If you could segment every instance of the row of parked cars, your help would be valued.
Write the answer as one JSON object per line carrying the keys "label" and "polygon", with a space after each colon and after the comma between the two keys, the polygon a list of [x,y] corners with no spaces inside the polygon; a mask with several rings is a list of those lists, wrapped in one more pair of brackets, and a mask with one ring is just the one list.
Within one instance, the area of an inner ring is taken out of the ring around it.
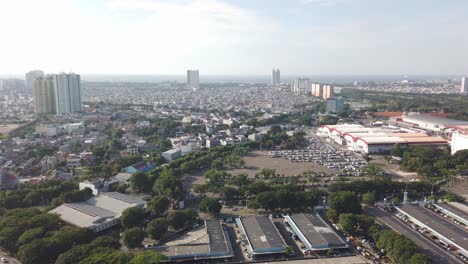
{"label": "row of parked cars", "polygon": [[292,161],[293,162],[314,162],[327,167],[330,169],[341,170],[345,170],[349,172],[349,176],[362,176],[363,170],[367,163],[363,157],[349,151],[338,149],[333,146],[319,140],[312,139],[309,145],[306,149],[294,150],[277,150],[269,152],[269,157],[276,158],[284,158]]}
{"label": "row of parked cars", "polygon": [[362,255],[373,264],[388,263],[390,262],[388,257],[385,255],[383,250],[379,250],[376,245],[375,241],[368,237],[360,236],[355,237],[353,236],[346,236],[346,240],[353,246],[355,246],[356,250],[362,254],[360,255]]}
{"label": "row of parked cars", "polygon": [[[427,236],[432,239],[435,243],[440,245],[440,246],[446,250],[454,252],[460,250],[454,245],[446,242],[435,235],[433,234],[428,230],[424,227],[420,227],[420,226],[414,223],[405,215],[401,213],[396,213],[396,216],[401,220],[405,222],[411,227],[422,234]],[[459,252],[458,257],[464,261],[468,261],[467,257],[460,253]],[[438,214],[444,217],[448,217],[446,215],[440,212],[438,212]]]}

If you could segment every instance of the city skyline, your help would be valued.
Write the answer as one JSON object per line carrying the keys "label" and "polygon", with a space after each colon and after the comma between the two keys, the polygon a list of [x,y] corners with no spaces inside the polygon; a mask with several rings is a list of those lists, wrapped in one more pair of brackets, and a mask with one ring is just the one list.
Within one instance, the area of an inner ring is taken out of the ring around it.
{"label": "city skyline", "polygon": [[[50,0],[42,1],[19,0],[0,3],[0,22],[4,34],[14,41],[0,43],[0,55],[4,62],[0,67],[0,74],[21,74],[31,69],[38,68],[50,72],[73,71],[89,74],[179,74],[190,68],[200,69],[204,74],[220,75],[228,73],[238,75],[268,73],[272,64],[282,70],[282,75],[341,75],[366,74],[431,75],[435,74],[464,75],[468,73],[468,53],[465,48],[468,43],[468,39],[462,34],[468,23],[463,11],[468,8],[468,3],[458,0],[442,1],[385,1],[357,0],[225,1],[206,0],[184,1],[115,0],[101,1]],[[71,31],[82,37],[71,42],[65,39],[37,41],[30,40],[44,38],[43,30],[31,30],[32,23],[37,28],[53,28],[58,31]]]}

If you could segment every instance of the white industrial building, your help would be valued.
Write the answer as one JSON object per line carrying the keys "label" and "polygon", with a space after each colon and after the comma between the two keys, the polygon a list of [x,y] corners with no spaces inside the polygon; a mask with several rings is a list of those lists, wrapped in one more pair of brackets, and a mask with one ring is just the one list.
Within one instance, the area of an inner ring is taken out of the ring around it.
{"label": "white industrial building", "polygon": [[452,155],[461,150],[468,150],[468,130],[459,130],[461,131],[457,131],[452,134],[451,145],[451,151]]}
{"label": "white industrial building", "polygon": [[173,149],[166,151],[161,154],[162,157],[168,162],[172,161],[173,160],[182,156],[182,153],[180,149]]}
{"label": "white industrial building", "polygon": [[109,192],[105,193],[102,193],[84,202],[72,203],[65,203],[48,212],[58,214],[63,221],[72,225],[83,228],[87,228],[97,232],[105,230],[118,224],[121,215],[124,210],[133,207],[145,207],[146,202],[138,198],[120,193],[116,192]]}
{"label": "white industrial building", "polygon": [[346,124],[342,125],[327,125],[321,126],[318,130],[318,135],[326,138],[332,142],[343,146],[352,151],[368,154],[389,152],[395,144],[399,144],[403,146],[412,145],[447,145],[447,141],[440,137],[434,137],[421,133],[400,133],[400,129],[386,128],[371,128],[353,124]]}
{"label": "white industrial building", "polygon": [[451,130],[456,129],[461,126],[468,126],[468,121],[464,121],[458,120],[442,117],[432,114],[408,114],[396,119],[396,124],[403,126],[409,126],[415,128],[431,131],[438,132],[444,132],[447,130]]}

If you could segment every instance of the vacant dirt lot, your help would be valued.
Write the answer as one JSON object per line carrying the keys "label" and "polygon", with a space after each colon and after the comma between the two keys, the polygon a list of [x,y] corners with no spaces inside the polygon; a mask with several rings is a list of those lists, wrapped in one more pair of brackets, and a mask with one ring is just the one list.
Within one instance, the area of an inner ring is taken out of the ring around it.
{"label": "vacant dirt lot", "polygon": [[15,124],[1,124],[0,127],[0,134],[7,134],[11,131],[19,127],[21,125]]}
{"label": "vacant dirt lot", "polygon": [[406,182],[412,180],[417,179],[418,177],[417,173],[413,172],[405,172],[401,170],[400,169],[400,165],[396,164],[391,164],[386,160],[385,160],[384,156],[378,155],[373,155],[372,158],[373,158],[370,162],[371,164],[375,164],[377,165],[386,172],[393,175],[392,179]]}
{"label": "vacant dirt lot", "polygon": [[334,173],[338,171],[328,169],[328,168],[315,163],[307,162],[292,162],[286,159],[280,158],[270,158],[267,151],[254,151],[242,158],[246,163],[245,168],[243,169],[228,170],[228,172],[234,175],[245,173],[252,177],[261,170],[265,168],[271,169],[275,169],[277,174],[288,176],[293,176],[301,174],[305,171],[310,170],[315,172]]}

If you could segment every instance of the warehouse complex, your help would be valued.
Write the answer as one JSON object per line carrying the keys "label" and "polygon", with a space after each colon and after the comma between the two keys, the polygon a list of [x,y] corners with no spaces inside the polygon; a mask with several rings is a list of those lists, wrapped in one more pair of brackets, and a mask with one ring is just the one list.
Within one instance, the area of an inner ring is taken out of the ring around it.
{"label": "warehouse complex", "polygon": [[396,143],[403,146],[418,145],[448,145],[447,141],[441,137],[429,136],[423,133],[417,133],[413,132],[403,133],[399,128],[395,127],[381,128],[383,127],[365,127],[361,125],[351,124],[346,124],[342,125],[323,125],[318,130],[318,135],[324,137],[333,142],[347,147],[347,149],[356,152],[368,154],[379,153],[384,153],[390,151]]}
{"label": "warehouse complex", "polygon": [[320,251],[332,249],[339,249],[348,248],[348,247],[344,240],[340,237],[334,231],[319,215],[307,214],[302,213],[300,214],[289,215],[285,217],[285,222],[289,225],[292,230],[298,237],[305,246],[307,250],[314,251]]}
{"label": "warehouse complex", "polygon": [[116,192],[104,192],[84,202],[72,203],[65,203],[48,212],[58,214],[63,221],[75,226],[83,228],[88,228],[96,232],[102,231],[112,227],[118,224],[121,214],[125,209],[133,207],[144,207],[146,202],[138,198],[120,193]]}
{"label": "warehouse complex", "polygon": [[181,238],[156,248],[157,251],[167,256],[170,262],[176,262],[198,260],[226,260],[234,256],[232,246],[230,243],[229,237],[227,233],[223,228],[219,220],[210,219],[212,220],[205,220],[205,226],[192,230]]}
{"label": "warehouse complex", "polygon": [[249,216],[247,217],[237,218],[236,222],[240,232],[240,236],[245,245],[249,254],[253,258],[258,258],[264,256],[282,254],[286,253],[286,244],[276,228],[270,218],[265,216]]}
{"label": "warehouse complex", "polygon": [[445,132],[450,133],[457,129],[463,128],[468,126],[468,121],[457,120],[439,116],[434,114],[408,114],[396,118],[391,121],[399,126],[404,127],[408,127],[430,131],[439,132]]}

